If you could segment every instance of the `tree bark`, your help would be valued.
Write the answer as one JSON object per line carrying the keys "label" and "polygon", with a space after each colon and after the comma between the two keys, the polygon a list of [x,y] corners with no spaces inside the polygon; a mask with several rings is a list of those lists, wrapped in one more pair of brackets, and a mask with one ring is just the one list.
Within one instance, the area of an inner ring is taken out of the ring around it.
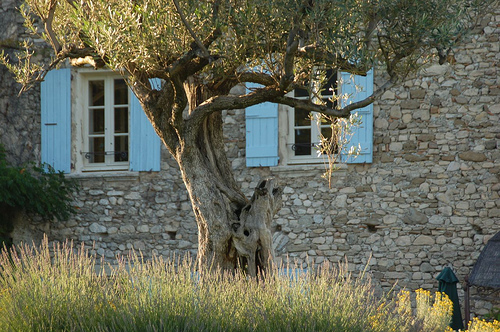
{"label": "tree bark", "polygon": [[206,85],[189,81],[184,83],[183,95],[174,102],[164,100],[167,93],[171,95],[179,92],[179,85],[165,83],[164,94],[153,98],[142,98],[143,107],[165,145],[174,157],[178,164],[191,201],[198,228],[198,263],[201,271],[216,268],[227,270],[243,269],[252,276],[262,273],[272,265],[274,256],[271,227],[272,218],[281,207],[281,190],[272,179],[262,179],[255,190],[251,199],[247,199],[234,179],[233,172],[226,155],[223,133],[223,120],[220,110],[209,113],[201,120],[189,124],[185,121],[179,121],[179,114],[175,114],[175,103],[182,106],[182,100],[186,100],[189,108],[183,112],[184,116],[196,111],[196,107],[215,94],[207,89]]}
{"label": "tree bark", "polygon": [[244,269],[250,276],[255,276],[259,271],[263,272],[271,265],[274,255],[272,244],[271,222],[274,215],[281,206],[281,190],[277,188],[274,181],[269,179],[261,180],[256,188],[251,200],[246,199],[233,177],[233,173],[225,153],[222,132],[222,118],[220,112],[216,112],[207,117],[199,128],[195,142],[184,142],[184,147],[177,158],[184,182],[190,197],[198,228],[198,262],[200,267],[221,268],[225,270]]}

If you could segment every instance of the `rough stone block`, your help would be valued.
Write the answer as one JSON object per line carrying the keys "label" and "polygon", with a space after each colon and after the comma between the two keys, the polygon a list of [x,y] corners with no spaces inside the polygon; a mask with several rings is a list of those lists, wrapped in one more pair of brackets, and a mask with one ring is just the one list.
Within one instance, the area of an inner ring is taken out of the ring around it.
{"label": "rough stone block", "polygon": [[390,143],[389,147],[390,151],[398,152],[402,150],[403,148],[403,143],[399,142],[392,142],[394,143]]}
{"label": "rough stone block", "polygon": [[435,139],[435,135],[433,134],[422,134],[417,136],[417,140],[420,141],[424,142],[433,141]]}
{"label": "rough stone block", "polygon": [[420,266],[420,271],[425,273],[426,272],[434,272],[435,270],[435,269],[431,264],[427,262],[423,262]]}
{"label": "rough stone block", "polygon": [[414,240],[413,245],[434,245],[435,243],[435,239],[432,237],[425,235],[420,235]]}
{"label": "rough stone block", "polygon": [[124,192],[123,191],[119,191],[111,190],[113,191],[108,191],[107,194],[107,196],[123,196],[124,194]]}
{"label": "rough stone block", "polygon": [[310,245],[308,244],[292,244],[292,245],[287,246],[288,252],[302,252],[306,251],[310,249]]}
{"label": "rough stone block", "polygon": [[396,215],[387,215],[383,217],[383,220],[384,224],[392,224],[396,223],[396,222],[398,218]]}
{"label": "rough stone block", "polygon": [[411,245],[411,240],[410,236],[404,235],[395,239],[396,246],[397,245],[403,247],[405,247]]}
{"label": "rough stone block", "polygon": [[107,229],[107,233],[110,234],[116,234],[118,232],[118,228],[116,227],[110,227]]}
{"label": "rough stone block", "polygon": [[492,209],[491,208],[488,212],[488,217],[492,218],[496,218],[500,217],[500,209],[496,208]]}
{"label": "rough stone block", "polygon": [[470,151],[466,151],[459,154],[460,159],[467,161],[479,162],[486,161],[487,159],[485,154],[481,152]]}
{"label": "rough stone block", "polygon": [[403,156],[404,159],[409,162],[419,162],[424,161],[428,159],[427,156],[418,154],[408,153]]}
{"label": "rough stone block", "polygon": [[124,225],[120,227],[120,232],[125,233],[134,233],[135,231],[135,227],[132,225]]}
{"label": "rough stone block", "polygon": [[410,90],[410,98],[415,99],[422,99],[424,98],[426,94],[426,90],[420,88],[416,89]]}
{"label": "rough stone block", "polygon": [[132,192],[124,196],[125,199],[132,200],[140,200],[141,198],[141,197],[140,193],[136,192]]}
{"label": "rough stone block", "polygon": [[448,166],[446,170],[447,170],[447,172],[457,171],[460,170],[460,164],[458,162],[452,161],[454,162],[451,162]]}
{"label": "rough stone block", "polygon": [[395,98],[395,93],[390,90],[388,90],[384,92],[381,97],[381,100],[394,100]]}
{"label": "rough stone block", "polygon": [[467,217],[463,217],[454,216],[450,217],[451,223],[455,225],[463,225],[467,224]]}
{"label": "rough stone block", "polygon": [[424,224],[428,222],[428,218],[424,213],[420,212],[414,208],[410,208],[408,212],[403,219],[403,220],[406,224],[413,225]]}
{"label": "rough stone block", "polygon": [[149,226],[147,225],[141,225],[137,226],[137,231],[141,233],[145,233],[149,232]]}
{"label": "rough stone block", "polygon": [[402,109],[419,109],[421,104],[421,102],[417,100],[403,100],[402,102],[401,100],[401,105],[400,105]]}
{"label": "rough stone block", "polygon": [[[444,65],[434,64],[424,69],[423,68],[422,74],[425,76],[441,76],[445,75],[448,71],[449,70],[449,66],[448,64]],[[470,63],[471,63],[471,61],[465,61],[463,62]],[[470,59],[470,57],[467,58]]]}
{"label": "rough stone block", "polygon": [[497,141],[495,140],[489,140],[485,142],[485,149],[488,150],[492,150],[497,148]]}
{"label": "rough stone block", "polygon": [[107,228],[106,227],[101,225],[97,223],[92,223],[89,227],[90,232],[95,233],[105,233],[107,232]]}

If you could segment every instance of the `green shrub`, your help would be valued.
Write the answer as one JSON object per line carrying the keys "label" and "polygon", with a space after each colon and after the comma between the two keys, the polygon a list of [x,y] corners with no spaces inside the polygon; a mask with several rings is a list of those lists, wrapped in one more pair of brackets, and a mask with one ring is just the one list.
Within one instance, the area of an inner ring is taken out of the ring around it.
{"label": "green shrub", "polygon": [[[428,303],[424,306],[425,318],[412,311],[408,292],[394,298],[387,295],[377,299],[368,277],[352,278],[345,265],[335,267],[324,265],[319,271],[288,275],[278,268],[265,278],[253,279],[241,274],[214,273],[197,275],[191,260],[164,260],[160,256],[146,262],[132,253],[129,258],[120,260],[117,266],[108,266],[107,273],[96,267],[96,260],[82,246],[77,250],[68,245],[57,246],[50,251],[46,240],[40,248],[24,247],[12,251],[11,259],[5,251],[0,259],[0,331],[350,331],[376,332],[395,331],[444,331],[450,317],[443,317],[443,310],[433,310],[437,306]],[[424,293],[424,302],[431,301]],[[439,296],[440,303],[446,300]]]}
{"label": "green shrub", "polygon": [[75,180],[66,178],[62,172],[56,172],[49,164],[42,164],[40,167],[33,163],[29,163],[21,167],[17,167],[10,165],[6,162],[4,148],[0,145],[0,211],[17,210],[23,210],[29,213],[35,213],[46,219],[51,219],[55,217],[60,220],[66,220],[75,210],[71,204],[73,191],[77,189],[77,185]]}
{"label": "green shrub", "polygon": [[489,313],[485,315],[485,319],[491,321],[497,320],[495,321],[500,321],[500,308],[493,308]]}

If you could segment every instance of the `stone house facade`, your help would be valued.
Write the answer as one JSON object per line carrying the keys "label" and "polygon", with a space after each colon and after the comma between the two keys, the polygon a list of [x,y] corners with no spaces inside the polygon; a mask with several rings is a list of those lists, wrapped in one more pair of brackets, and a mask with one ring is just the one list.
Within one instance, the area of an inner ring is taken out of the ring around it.
{"label": "stone house facade", "polygon": [[[279,117],[280,164],[270,167],[246,167],[246,141],[245,110],[224,112],[227,152],[232,161],[236,179],[249,193],[261,177],[274,176],[284,188],[283,206],[273,222],[275,248],[279,259],[293,259],[304,268],[327,261],[338,262],[347,259],[350,270],[356,273],[367,266],[378,289],[388,290],[397,282],[397,288],[437,290],[435,277],[447,266],[451,266],[462,283],[487,241],[500,230],[500,147],[500,8],[486,16],[476,30],[456,48],[446,65],[434,64],[385,94],[373,106],[373,157],[370,163],[347,164],[334,174],[332,189],[322,177],[323,164],[284,164],[284,154],[286,118]],[[71,240],[91,245],[97,256],[112,260],[132,249],[141,250],[146,258],[154,254],[166,256],[189,252],[196,255],[197,231],[191,206],[176,164],[165,149],[160,148],[157,171],[152,169],[84,172],[72,170],[68,174],[82,183],[75,202],[80,211],[66,222],[24,222],[16,227],[14,240],[30,240],[46,233],[51,241]],[[40,87],[18,97],[18,88],[5,68],[0,66],[0,142],[6,147],[12,164],[42,159]],[[8,52],[13,51],[11,41],[24,37],[21,18],[14,10],[16,0],[1,2],[0,13],[3,29],[0,33],[0,43]],[[475,289],[471,311],[476,315],[484,315],[500,302]],[[77,75],[74,68],[71,74],[74,82]],[[278,114],[287,114],[287,110],[280,108]],[[375,86],[380,78],[375,71]]]}

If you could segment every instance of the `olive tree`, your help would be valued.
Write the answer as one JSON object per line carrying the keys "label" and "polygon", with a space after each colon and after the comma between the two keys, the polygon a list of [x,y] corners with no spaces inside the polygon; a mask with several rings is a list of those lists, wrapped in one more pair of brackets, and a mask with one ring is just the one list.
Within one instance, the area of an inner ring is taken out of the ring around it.
{"label": "olive tree", "polygon": [[[488,5],[487,1],[464,0],[154,0],[26,0],[20,9],[27,27],[50,46],[51,56],[35,63],[36,48],[27,41],[17,60],[4,58],[3,62],[15,73],[24,90],[43,79],[47,72],[62,65],[91,65],[97,69],[105,67],[121,74],[142,105],[144,111],[162,142],[177,162],[190,198],[197,223],[199,244],[198,255],[200,266],[217,266],[225,270],[245,266],[251,276],[268,267],[273,257],[271,221],[281,204],[281,191],[272,180],[262,179],[250,199],[246,198],[236,181],[225,153],[221,115],[223,110],[241,109],[264,102],[273,102],[323,114],[331,118],[348,118],[354,110],[371,104],[388,89],[424,64],[431,57],[436,55],[443,64],[452,47],[473,23],[480,10]],[[330,107],[319,98],[295,99],[287,94],[295,88],[307,89],[312,96],[321,94],[314,83],[321,83],[327,70],[341,71],[363,76],[373,67],[387,79],[366,99],[341,107],[339,102]],[[243,95],[230,94],[232,87],[251,82],[259,85]],[[161,89],[153,89],[149,79],[162,79]]]}

